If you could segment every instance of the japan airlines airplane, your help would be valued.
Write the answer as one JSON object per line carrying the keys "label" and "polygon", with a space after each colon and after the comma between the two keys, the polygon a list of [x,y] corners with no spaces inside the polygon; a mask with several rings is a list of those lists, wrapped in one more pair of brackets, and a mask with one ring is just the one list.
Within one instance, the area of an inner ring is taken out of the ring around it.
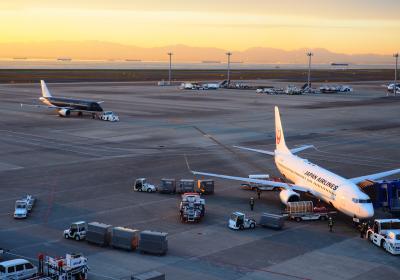
{"label": "japan airlines airplane", "polygon": [[41,82],[42,96],[38,99],[45,105],[33,105],[21,104],[21,107],[25,106],[44,107],[52,109],[56,109],[58,113],[61,117],[66,117],[70,116],[71,112],[77,112],[80,116],[84,112],[93,114],[104,111],[100,105],[101,102],[92,101],[67,98],[59,97],[53,97],[47,87],[44,81],[42,79]]}
{"label": "japan airlines airplane", "polygon": [[[274,156],[276,166],[283,176],[294,183],[294,184],[265,180],[223,175],[203,172],[191,171],[194,175],[202,175],[240,181],[249,182],[270,186],[280,189],[280,199],[285,205],[289,202],[298,200],[300,195],[297,191],[308,193],[330,204],[338,210],[351,217],[357,219],[364,219],[371,218],[374,214],[373,206],[370,199],[356,184],[368,179],[372,180],[377,179],[394,174],[400,173],[400,169],[393,170],[349,179],[342,177],[319,166],[297,156],[295,154],[313,146],[308,145],[292,149],[288,149],[286,145],[278,107],[275,108],[276,147],[275,152],[242,147],[237,148]],[[261,186],[260,190],[263,190]]]}

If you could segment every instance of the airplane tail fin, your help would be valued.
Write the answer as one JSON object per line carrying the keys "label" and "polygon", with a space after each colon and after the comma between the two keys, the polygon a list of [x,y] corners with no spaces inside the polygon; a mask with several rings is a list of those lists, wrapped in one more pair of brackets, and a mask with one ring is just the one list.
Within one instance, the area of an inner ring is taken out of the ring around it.
{"label": "airplane tail fin", "polygon": [[45,80],[41,80],[41,84],[42,94],[43,97],[52,97],[52,96],[46,85],[47,84],[43,81]]}
{"label": "airplane tail fin", "polygon": [[280,152],[287,153],[291,153],[289,149],[287,147],[285,142],[284,133],[282,127],[280,116],[279,109],[276,105],[275,108],[275,123],[276,143],[276,150]]}

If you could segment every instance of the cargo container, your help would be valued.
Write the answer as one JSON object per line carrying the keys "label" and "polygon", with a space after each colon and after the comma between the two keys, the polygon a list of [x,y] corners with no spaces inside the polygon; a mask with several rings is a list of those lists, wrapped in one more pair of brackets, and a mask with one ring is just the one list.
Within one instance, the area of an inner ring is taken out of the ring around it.
{"label": "cargo container", "polygon": [[166,193],[171,194],[176,193],[176,180],[174,179],[169,179],[163,178],[162,180],[161,178],[161,183],[159,187],[158,188],[158,192],[161,193]]}
{"label": "cargo container", "polygon": [[111,233],[112,231],[111,238],[111,246],[115,248],[123,249],[131,251],[136,249],[138,245],[139,237],[139,230],[132,229],[123,227],[113,227]]}
{"label": "cargo container", "polygon": [[189,193],[194,192],[194,189],[195,185],[194,180],[190,179],[181,179],[179,182],[178,188],[177,192],[182,194],[183,193]]}
{"label": "cargo container", "polygon": [[88,224],[88,229],[86,235],[86,239],[88,242],[102,246],[106,246],[109,245],[111,234],[111,225],[95,222],[93,222]]}
{"label": "cargo container", "polygon": [[284,222],[285,218],[283,215],[272,214],[268,213],[263,213],[260,219],[259,225],[266,227],[277,229],[281,230],[284,226]]}
{"label": "cargo container", "polygon": [[138,249],[143,253],[147,253],[161,255],[166,254],[166,253],[168,249],[168,244],[167,233],[154,231],[145,230],[140,233],[139,244]]}
{"label": "cargo container", "polygon": [[196,192],[203,194],[213,194],[214,192],[214,180],[198,180],[197,183],[197,187]]}

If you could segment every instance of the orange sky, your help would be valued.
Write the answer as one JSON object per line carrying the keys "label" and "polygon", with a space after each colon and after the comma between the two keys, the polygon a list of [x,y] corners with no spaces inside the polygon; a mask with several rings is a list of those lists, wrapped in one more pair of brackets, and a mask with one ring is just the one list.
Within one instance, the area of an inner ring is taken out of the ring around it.
{"label": "orange sky", "polygon": [[400,0],[337,0],[333,1],[323,0],[249,0],[245,1],[229,0],[163,0],[144,1],[128,0],[56,0],[2,0],[0,4],[0,43],[21,42],[77,41],[94,40],[112,42],[145,47],[155,47],[178,44],[202,47],[215,47],[234,50],[242,50],[252,47],[269,47],[290,50],[301,48],[324,48],[337,52],[391,54],[400,49]]}

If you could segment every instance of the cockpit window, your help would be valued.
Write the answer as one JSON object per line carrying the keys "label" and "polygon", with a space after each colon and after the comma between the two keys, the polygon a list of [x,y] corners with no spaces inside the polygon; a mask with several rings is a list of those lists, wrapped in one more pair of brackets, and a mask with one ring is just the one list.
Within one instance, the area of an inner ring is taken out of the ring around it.
{"label": "cockpit window", "polygon": [[352,201],[355,203],[372,203],[371,199],[362,199],[352,198]]}

